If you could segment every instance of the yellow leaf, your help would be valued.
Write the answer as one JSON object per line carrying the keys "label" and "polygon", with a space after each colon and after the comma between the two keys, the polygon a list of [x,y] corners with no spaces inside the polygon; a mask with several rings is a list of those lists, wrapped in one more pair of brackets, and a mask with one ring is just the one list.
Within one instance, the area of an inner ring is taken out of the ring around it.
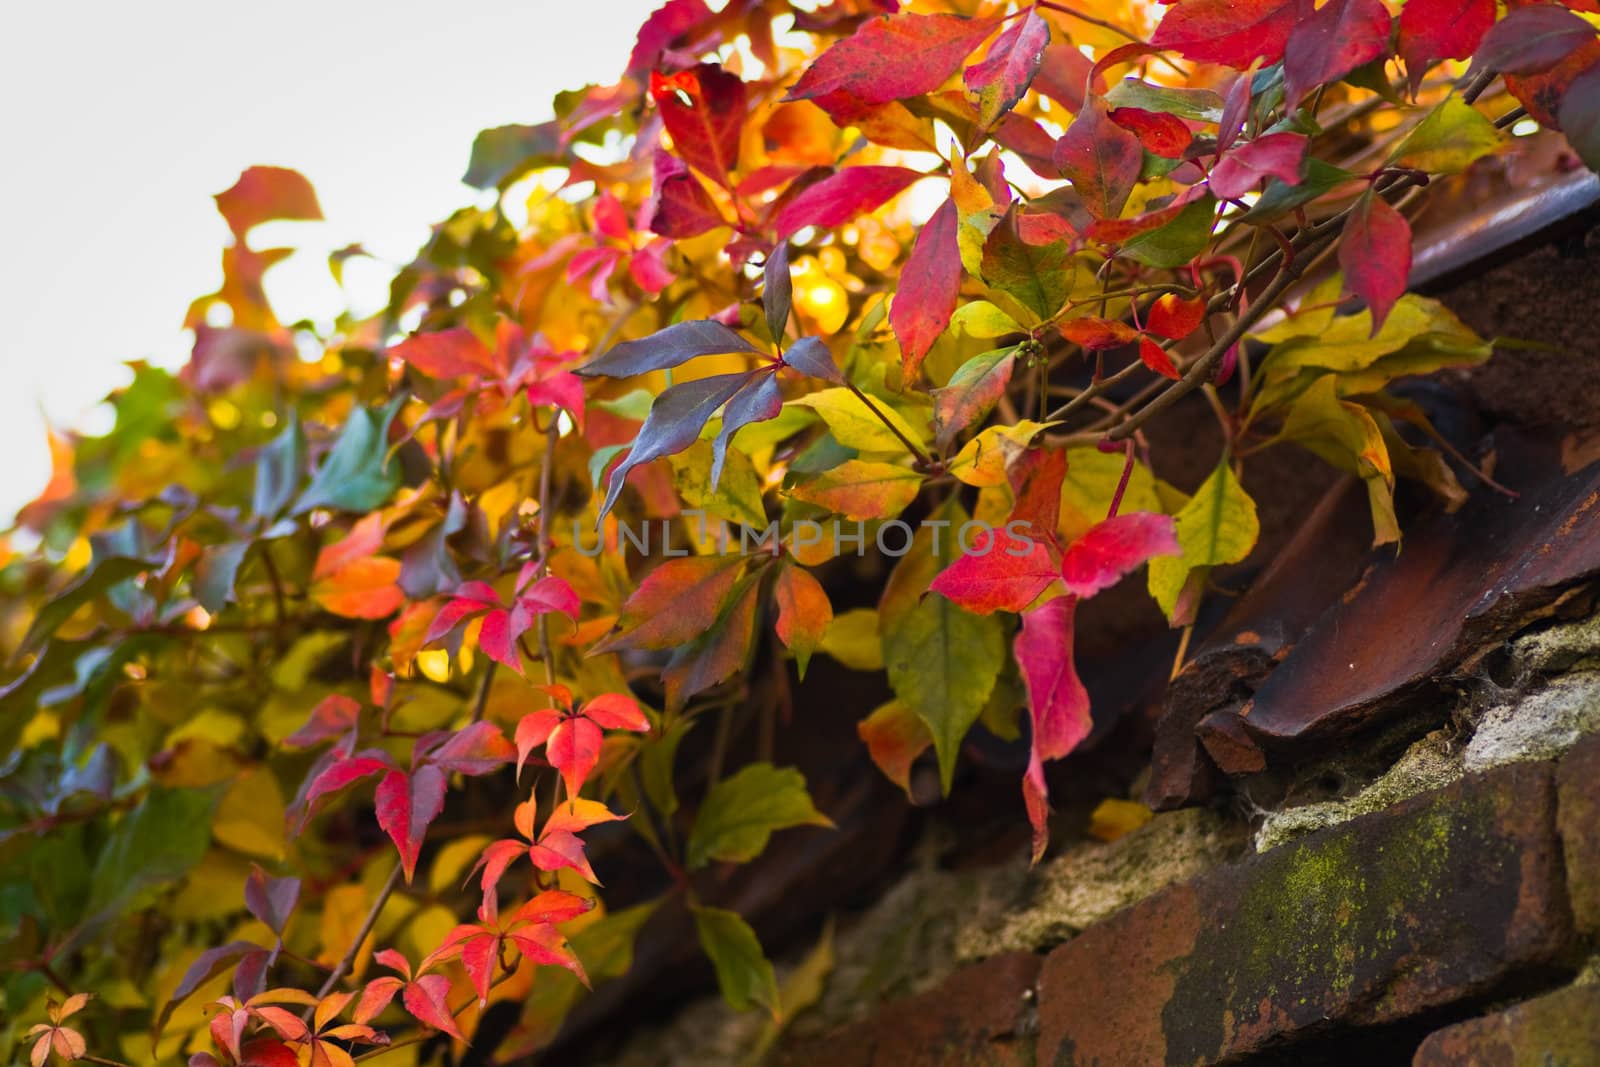
{"label": "yellow leaf", "polygon": [[213,823],[213,833],[217,841],[240,852],[269,859],[282,858],[286,845],[284,830],[285,806],[283,795],[273,774],[265,768],[259,767],[244,771],[220,801]]}
{"label": "yellow leaf", "polygon": [[881,398],[874,398],[873,405],[885,418],[880,420],[850,389],[839,387],[824,390],[793,400],[791,404],[808,407],[817,412],[840,444],[864,453],[878,452],[905,453],[907,447],[885,423],[885,419],[909,440],[921,446],[928,439],[926,426],[919,430]]}
{"label": "yellow leaf", "polygon": [[949,473],[965,484],[980,488],[1007,484],[1006,468],[1011,460],[1025,450],[1032,439],[1053,424],[1022,420],[1015,424],[991,426],[969,440],[949,465]]}
{"label": "yellow leaf", "polygon": [[877,611],[870,608],[856,608],[835,615],[825,631],[819,649],[850,669],[861,671],[874,671],[883,669],[883,659]]}
{"label": "yellow leaf", "polygon": [[1482,114],[1453,93],[1437,105],[1391,154],[1390,162],[1432,173],[1455,174],[1465,170],[1473,161],[1498,151],[1505,143],[1507,136]]}
{"label": "yellow leaf", "polygon": [[1226,456],[1176,516],[1177,536],[1182,552],[1181,557],[1158,557],[1150,562],[1147,586],[1165,614],[1172,617],[1182,590],[1192,571],[1242,561],[1253,548],[1260,533],[1255,504],[1239,483]]}
{"label": "yellow leaf", "polygon": [[1154,813],[1141,803],[1109,797],[1100,803],[1091,815],[1089,829],[1090,835],[1102,841],[1114,841],[1150,821]]}
{"label": "yellow leaf", "polygon": [[[1123,454],[1101,452],[1095,447],[1072,447],[1066,451],[1067,469],[1061,485],[1059,531],[1067,543],[1081,536],[1092,526],[1105,519],[1125,465]],[[1147,466],[1136,461],[1119,508],[1122,512],[1144,511],[1164,512],[1163,501],[1156,488],[1156,480]]]}
{"label": "yellow leaf", "polygon": [[1294,441],[1335,466],[1361,477],[1367,485],[1375,533],[1374,545],[1399,541],[1400,533],[1393,506],[1394,476],[1388,451],[1381,432],[1371,414],[1361,405],[1338,399],[1334,376],[1323,376],[1301,394],[1290,407],[1278,439]]}

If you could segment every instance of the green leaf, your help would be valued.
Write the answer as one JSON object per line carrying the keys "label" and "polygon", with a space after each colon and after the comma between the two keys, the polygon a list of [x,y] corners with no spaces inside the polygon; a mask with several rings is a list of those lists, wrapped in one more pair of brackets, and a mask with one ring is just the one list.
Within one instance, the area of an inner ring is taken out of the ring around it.
{"label": "green leaf", "polygon": [[1505,142],[1505,135],[1483,115],[1456,95],[1450,95],[1434,108],[1391,154],[1389,162],[1432,173],[1453,174],[1463,171],[1474,161],[1498,150]]}
{"label": "green leaf", "polygon": [[703,950],[714,966],[721,991],[726,1001],[736,1010],[743,1011],[758,1003],[764,1005],[776,1017],[779,1012],[780,1000],[775,974],[771,964],[765,957],[755,933],[737,913],[722,909],[698,906],[692,908],[699,940]]}
{"label": "green leaf", "polygon": [[1228,457],[1224,456],[1217,467],[1176,516],[1177,536],[1182,552],[1181,557],[1158,557],[1150,561],[1148,587],[1165,614],[1172,617],[1183,589],[1192,572],[1244,560],[1253,548],[1259,535],[1259,525],[1255,504],[1235,477]]}
{"label": "green leaf", "polygon": [[746,863],[762,853],[773,831],[804,825],[832,827],[832,822],[813,807],[802,773],[792,768],[777,768],[767,763],[755,763],[742,768],[737,774],[716,783],[709,791],[696,819],[687,843],[686,862],[692,870],[713,860]]}
{"label": "green leaf", "polygon": [[482,130],[473,141],[468,169],[461,180],[478,190],[504,186],[535,167],[555,162],[560,158],[561,128],[557,122],[552,121],[534,125],[509,125]]}
{"label": "green leaf", "polygon": [[892,572],[880,603],[880,630],[887,673],[893,693],[922,717],[934,739],[944,793],[948,795],[961,742],[984,709],[1006,658],[1004,631],[999,617],[974,615],[940,595],[927,593],[933,577],[960,556],[957,533],[968,516],[952,498],[938,516],[948,526],[923,525],[918,529],[910,550]]}
{"label": "green leaf", "polygon": [[388,428],[407,397],[398,395],[380,410],[354,409],[325,461],[313,477],[310,485],[294,504],[293,511],[297,515],[321,506],[356,512],[371,511],[382,505],[400,485],[399,465],[389,459]]}
{"label": "green leaf", "polygon": [[19,646],[19,651],[25,652],[35,649],[53,633],[84,604],[106,593],[114,586],[150,569],[152,564],[144,560],[120,555],[104,557],[93,562],[86,573],[62,592],[50,600],[38,612]]}
{"label": "green leaf", "polygon": [[1037,322],[1049,319],[1061,308],[1073,291],[1077,265],[1065,240],[1043,245],[1031,245],[1023,241],[1018,231],[1015,210],[989,234],[984,243],[980,270],[983,280],[994,289],[1010,297]]}
{"label": "green leaf", "polygon": [[1011,316],[989,301],[977,300],[963,305],[952,314],[951,329],[975,338],[990,339],[1009,336],[1025,332],[1023,327]]}
{"label": "green leaf", "polygon": [[234,586],[238,570],[251,545],[250,541],[235,541],[207,547],[195,564],[193,587],[195,598],[207,612],[216,614],[234,599]]}
{"label": "green leaf", "polygon": [[1131,238],[1121,246],[1121,253],[1147,266],[1163,269],[1174,269],[1187,263],[1205,249],[1210,240],[1216,209],[1216,199],[1207,194],[1189,204],[1171,221],[1155,229]]}
{"label": "green leaf", "polygon": [[305,441],[296,410],[290,407],[287,427],[258,455],[252,509],[256,517],[267,518],[275,516],[292,500],[305,460]]}
{"label": "green leaf", "polygon": [[219,798],[215,791],[153,787],[138,806],[117,823],[95,861],[87,913],[92,920],[108,919],[147,902],[153,894],[185,875],[203,857],[211,838],[211,816]]}
{"label": "green leaf", "polygon": [[1105,97],[1107,104],[1115,108],[1130,107],[1148,111],[1171,114],[1183,118],[1210,123],[1220,122],[1225,100],[1217,93],[1208,89],[1193,89],[1158,86],[1128,77],[1110,90]]}

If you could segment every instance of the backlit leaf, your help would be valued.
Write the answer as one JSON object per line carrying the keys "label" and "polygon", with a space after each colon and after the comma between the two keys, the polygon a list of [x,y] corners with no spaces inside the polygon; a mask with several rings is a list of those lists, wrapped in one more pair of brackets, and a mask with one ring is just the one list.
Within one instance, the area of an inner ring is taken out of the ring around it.
{"label": "backlit leaf", "polygon": [[984,60],[966,68],[963,77],[968,90],[978,97],[979,125],[985,128],[991,126],[1025,95],[1043,60],[1043,54],[1050,41],[1049,26],[1035,8],[1029,8],[1022,17],[1013,19],[991,45]]}
{"label": "backlit leaf", "polygon": [[1143,164],[1143,150],[1138,137],[1111,120],[1104,99],[1093,96],[1086,102],[1055,147],[1054,162],[1061,175],[1070,181],[1089,212],[1098,220],[1119,217],[1140,175]]}
{"label": "backlit leaf", "polygon": [[1296,106],[1316,87],[1338,81],[1356,68],[1387,55],[1392,17],[1380,0],[1330,0],[1295,25],[1287,41],[1284,54],[1285,104],[1291,108]]}
{"label": "backlit leaf", "polygon": [[902,367],[908,380],[916,377],[929,348],[948,326],[958,298],[962,275],[962,266],[957,235],[959,219],[955,202],[947,198],[922,227],[903,269],[901,282],[891,305],[890,321],[901,348]]}
{"label": "backlit leaf", "polygon": [[1459,173],[1476,160],[1499,149],[1504,143],[1505,135],[1480,113],[1457,96],[1445,97],[1391,154],[1391,162],[1429,172],[1448,174]]}

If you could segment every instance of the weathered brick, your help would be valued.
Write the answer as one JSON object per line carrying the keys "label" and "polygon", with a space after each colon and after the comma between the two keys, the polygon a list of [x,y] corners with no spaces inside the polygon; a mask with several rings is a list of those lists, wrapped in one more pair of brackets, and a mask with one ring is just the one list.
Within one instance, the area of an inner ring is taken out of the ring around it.
{"label": "weathered brick", "polygon": [[1091,928],[1049,955],[1039,975],[1040,1064],[1150,1065],[1210,1063],[1292,1044],[1301,1037],[1398,1020],[1470,997],[1485,996],[1556,965],[1573,938],[1555,829],[1555,787],[1549,764],[1519,764],[1491,771],[1294,842],[1160,893]]}
{"label": "weathered brick", "polygon": [[1600,936],[1600,735],[1594,735],[1581,742],[1568,753],[1558,768],[1558,821],[1567,870],[1568,888],[1576,924],[1579,930],[1592,936]]}
{"label": "weathered brick", "polygon": [[930,991],[883,1006],[869,1019],[788,1049],[777,1059],[781,1067],[823,1064],[833,1067],[1024,1067],[1033,1063],[1034,985],[1041,962],[1031,953],[1013,951],[959,970]]}
{"label": "weathered brick", "polygon": [[1519,1067],[1536,1064],[1542,1067],[1587,1067],[1600,1062],[1600,986],[1574,986],[1526,1002],[1501,1012],[1451,1026],[1430,1035],[1419,1047],[1412,1067]]}

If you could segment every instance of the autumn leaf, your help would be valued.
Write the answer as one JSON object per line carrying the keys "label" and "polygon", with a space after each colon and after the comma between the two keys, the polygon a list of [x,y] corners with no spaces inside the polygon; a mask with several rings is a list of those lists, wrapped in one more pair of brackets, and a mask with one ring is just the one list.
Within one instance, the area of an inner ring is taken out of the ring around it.
{"label": "autumn leaf", "polygon": [[1554,66],[1583,45],[1596,39],[1597,29],[1565,7],[1547,3],[1535,3],[1509,11],[1506,16],[1488,30],[1474,56],[1474,64],[1503,74],[1520,75],[1540,73]]}
{"label": "autumn leaf", "polygon": [[1149,43],[1156,49],[1171,49],[1189,60],[1222,64],[1244,71],[1257,59],[1271,65],[1283,57],[1288,40],[1294,28],[1312,15],[1312,4],[1307,0],[1180,0],[1167,8]]}
{"label": "autumn leaf", "polygon": [[803,680],[811,654],[820,646],[833,616],[831,603],[821,584],[806,570],[796,565],[782,567],[774,584],[773,594],[778,613],[775,626],[778,637],[790,651],[795,654],[799,676]]}
{"label": "autumn leaf", "polygon": [[1345,229],[1338,253],[1338,261],[1343,271],[1347,288],[1367,304],[1372,314],[1372,333],[1376,335],[1395,303],[1405,291],[1409,276],[1412,256],[1410,227],[1402,215],[1375,193],[1369,191],[1357,205]]}
{"label": "autumn leaf", "polygon": [[1015,364],[1016,348],[998,349],[975,356],[961,365],[944,386],[931,390],[935,400],[934,408],[935,442],[941,450],[947,450],[957,435],[976,424],[987,415],[1004,393],[1010,381]]}
{"label": "autumn leaf", "polygon": [[1329,0],[1307,17],[1297,22],[1287,41],[1283,57],[1285,102],[1289,108],[1296,107],[1314,88],[1338,81],[1356,68],[1385,56],[1389,48],[1391,17],[1381,0]]}
{"label": "autumn leaf", "polygon": [[674,150],[688,163],[725,187],[731,187],[730,173],[738,167],[740,140],[746,109],[746,90],[742,79],[715,64],[704,63],[670,74],[651,71],[649,89],[667,131],[672,137]]}
{"label": "autumn leaf", "polygon": [[922,227],[906,262],[904,280],[896,294],[890,312],[890,321],[901,347],[903,369],[908,380],[915,378],[930,347],[948,326],[959,294],[962,270],[957,233],[960,218],[954,200],[946,199]]}
{"label": "autumn leaf", "polygon": [[831,228],[842,224],[861,214],[879,208],[922,177],[918,172],[899,166],[860,165],[842,168],[832,175],[808,187],[782,207],[772,222],[777,236],[781,241],[806,227]]}
{"label": "autumn leaf", "polygon": [[1445,174],[1460,173],[1476,160],[1501,148],[1506,136],[1473,107],[1455,96],[1449,96],[1433,109],[1392,152],[1389,161],[1420,170]]}
{"label": "autumn leaf", "polygon": [[1154,155],[1169,159],[1180,159],[1192,143],[1193,134],[1189,126],[1175,114],[1132,107],[1116,107],[1109,112],[1109,118],[1118,126],[1134,134],[1144,149]]}
{"label": "autumn leaf", "polygon": [[1104,98],[1090,97],[1054,147],[1054,162],[1061,176],[1070,181],[1088,211],[1097,219],[1111,219],[1119,216],[1140,176],[1143,164],[1143,152],[1139,137],[1111,120]]}
{"label": "autumn leaf", "polygon": [[1308,138],[1301,134],[1282,132],[1267,134],[1239,145],[1223,157],[1212,171],[1209,180],[1210,189],[1220,200],[1235,200],[1255,189],[1262,180],[1270,176],[1292,186],[1300,182]]}
{"label": "autumn leaf", "polygon": [[[926,15],[898,14],[868,20],[851,36],[831,46],[813,61],[785,99],[794,100],[843,97],[860,104],[882,103],[926,94],[945,82],[998,24],[996,19],[969,19],[947,14]],[[905,62],[907,56],[916,56],[916,63]]]}
{"label": "autumn leaf", "polygon": [[1408,0],[1401,10],[1399,21],[1398,50],[1408,73],[1413,93],[1417,90],[1427,69],[1443,59],[1466,59],[1476,50],[1495,19],[1494,0]]}
{"label": "autumn leaf", "polygon": [[1162,556],[1150,560],[1148,584],[1152,596],[1174,625],[1192,621],[1192,611],[1179,613],[1179,599],[1193,573],[1244,560],[1256,544],[1260,529],[1254,502],[1239,483],[1229,462],[1225,458],[1176,515],[1176,537],[1182,552],[1181,556]]}
{"label": "autumn leaf", "polygon": [[546,759],[562,773],[569,797],[576,797],[598,759],[604,728],[648,733],[651,725],[633,698],[623,694],[602,694],[574,709],[569,692],[556,687],[558,708],[532,712],[522,718],[515,731],[518,775],[531,750],[541,745],[546,746]]}
{"label": "autumn leaf", "polygon": [[984,60],[966,68],[963,77],[966,88],[978,98],[980,128],[988,128],[1023,98],[1039,69],[1050,40],[1049,24],[1031,6],[1022,17],[1013,20],[991,45]]}
{"label": "autumn leaf", "polygon": [[1076,672],[1073,656],[1073,622],[1077,597],[1069,596],[1055,599],[1023,617],[1023,625],[1013,644],[1013,654],[1022,672],[1032,724],[1029,762],[1023,778],[1024,802],[1033,828],[1031,858],[1037,864],[1048,843],[1048,788],[1044,780],[1043,762],[1064,757],[1077,747],[1092,729],[1088,696]]}
{"label": "autumn leaf", "polygon": [[250,230],[261,223],[278,220],[321,220],[323,215],[313,187],[303,175],[291,169],[268,166],[254,166],[246,169],[233,186],[215,196],[216,205],[236,237],[242,241]]}

